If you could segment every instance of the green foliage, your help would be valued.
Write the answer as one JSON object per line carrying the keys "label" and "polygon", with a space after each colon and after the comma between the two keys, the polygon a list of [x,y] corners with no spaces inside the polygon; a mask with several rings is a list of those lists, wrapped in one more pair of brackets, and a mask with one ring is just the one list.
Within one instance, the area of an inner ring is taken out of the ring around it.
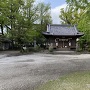
{"label": "green foliage", "polygon": [[84,8],[82,9],[86,8],[89,3],[89,0],[66,0],[67,3],[71,6],[79,8]]}
{"label": "green foliage", "polygon": [[[12,40],[12,42],[17,42],[15,43],[21,44],[31,42],[33,42],[35,39],[40,42],[43,41],[44,41],[44,39],[42,35],[42,31],[46,30],[46,25],[49,23],[51,23],[50,9],[50,5],[49,4],[41,3],[37,4],[39,5],[35,5],[34,0],[0,0],[0,24],[2,31],[2,35],[3,33],[3,29],[6,24],[8,31],[7,29],[7,33],[6,31],[5,35],[6,36]],[[9,25],[10,27],[9,29],[8,27]]]}
{"label": "green foliage", "polygon": [[34,47],[34,51],[37,52],[41,51],[40,50],[40,48],[41,47],[38,46]]}
{"label": "green foliage", "polygon": [[82,52],[83,50],[84,49],[80,48],[75,51],[79,52]]}
{"label": "green foliage", "polygon": [[70,6],[67,6],[65,10],[64,9],[63,7],[61,10],[61,15],[59,16],[61,20],[62,23],[65,24],[78,25],[78,24],[82,18],[85,12],[85,10],[79,9],[78,10]]}
{"label": "green foliage", "polygon": [[38,21],[41,26],[41,31],[43,28],[43,31],[48,23],[52,23],[51,17],[50,14],[50,8],[51,10],[50,4],[40,3],[37,5],[37,11],[38,17]]}
{"label": "green foliage", "polygon": [[49,48],[49,52],[53,52],[53,46],[50,45]]}

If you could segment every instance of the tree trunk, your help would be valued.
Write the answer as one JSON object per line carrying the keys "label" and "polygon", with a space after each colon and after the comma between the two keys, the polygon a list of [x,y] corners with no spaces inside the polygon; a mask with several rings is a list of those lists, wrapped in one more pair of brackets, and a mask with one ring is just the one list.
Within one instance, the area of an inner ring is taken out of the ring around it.
{"label": "tree trunk", "polygon": [[3,25],[1,23],[1,31],[2,35],[4,35],[3,30]]}

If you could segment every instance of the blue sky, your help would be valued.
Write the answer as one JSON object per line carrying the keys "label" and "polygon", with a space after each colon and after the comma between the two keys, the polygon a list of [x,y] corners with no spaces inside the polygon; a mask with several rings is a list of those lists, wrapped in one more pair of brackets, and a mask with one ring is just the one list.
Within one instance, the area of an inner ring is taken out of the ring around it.
{"label": "blue sky", "polygon": [[65,1],[67,0],[47,0],[43,1],[46,3],[50,3],[51,4],[51,8],[54,8],[61,5],[65,4]]}

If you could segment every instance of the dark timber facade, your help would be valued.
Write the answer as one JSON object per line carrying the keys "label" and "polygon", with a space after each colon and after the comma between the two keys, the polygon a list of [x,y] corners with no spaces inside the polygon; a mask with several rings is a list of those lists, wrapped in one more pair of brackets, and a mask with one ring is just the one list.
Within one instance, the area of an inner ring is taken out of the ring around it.
{"label": "dark timber facade", "polygon": [[42,33],[44,34],[43,35],[46,37],[47,41],[46,45],[49,45],[47,46],[52,45],[53,47],[54,48],[65,48],[72,49],[76,49],[76,41],[79,37],[83,36],[83,33],[79,32],[75,26],[69,25],[60,25],[54,24],[50,25],[51,24],[47,25],[47,31]]}

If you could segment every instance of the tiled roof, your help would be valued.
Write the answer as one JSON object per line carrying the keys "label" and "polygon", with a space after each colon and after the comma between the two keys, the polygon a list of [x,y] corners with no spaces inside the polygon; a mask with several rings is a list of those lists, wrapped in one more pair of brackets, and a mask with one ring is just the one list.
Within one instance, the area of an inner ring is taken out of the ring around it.
{"label": "tiled roof", "polygon": [[51,24],[52,25],[48,25],[47,30],[47,31],[42,33],[45,35],[49,35],[62,36],[82,36],[83,34],[77,30],[75,26],[69,25],[63,25]]}

